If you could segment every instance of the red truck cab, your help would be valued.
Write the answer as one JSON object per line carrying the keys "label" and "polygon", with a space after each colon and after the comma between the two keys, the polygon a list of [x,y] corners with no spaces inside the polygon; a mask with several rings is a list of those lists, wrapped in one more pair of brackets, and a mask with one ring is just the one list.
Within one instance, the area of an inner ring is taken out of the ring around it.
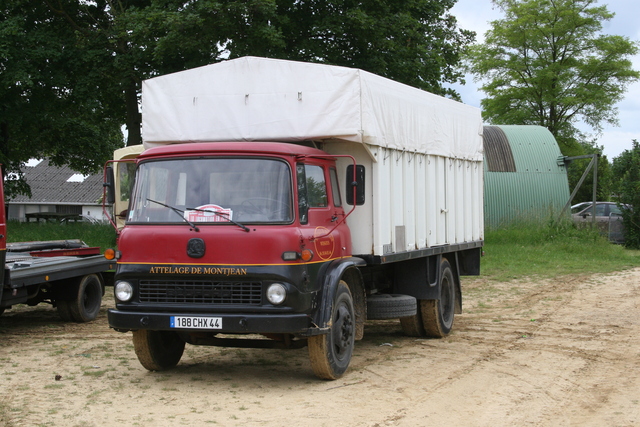
{"label": "red truck cab", "polygon": [[[262,334],[281,342],[309,341],[310,351],[317,353],[335,352],[335,357],[320,356],[313,369],[322,376],[329,378],[340,376],[349,363],[357,324],[365,322],[363,312],[357,319],[350,298],[341,297],[342,304],[325,304],[344,294],[340,280],[345,271],[363,264],[361,259],[351,257],[351,236],[345,220],[347,214],[340,190],[334,157],[320,150],[294,144],[230,142],[219,143],[176,144],[147,150],[138,157],[135,183],[125,225],[119,236],[119,255],[115,286],[116,308],[108,312],[109,325],[119,331],[134,331],[134,345],[142,365],[152,370],[166,369],[178,363],[185,344],[228,345],[227,341],[216,336],[223,333]],[[337,321],[341,331],[329,335],[330,342],[326,343],[327,333]]]}

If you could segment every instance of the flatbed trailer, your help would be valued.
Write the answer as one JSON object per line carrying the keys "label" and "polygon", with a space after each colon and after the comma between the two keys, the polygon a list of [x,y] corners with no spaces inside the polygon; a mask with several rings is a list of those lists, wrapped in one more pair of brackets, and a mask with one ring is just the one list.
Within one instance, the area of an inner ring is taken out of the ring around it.
{"label": "flatbed trailer", "polygon": [[99,248],[91,248],[79,240],[65,241],[8,243],[4,252],[5,264],[2,286],[0,290],[0,314],[17,304],[25,304],[33,306],[42,303],[48,303],[57,308],[61,318],[66,321],[87,322],[95,319],[98,314],[104,293],[105,285],[111,280],[108,271],[115,269],[115,264],[99,253]]}
{"label": "flatbed trailer", "polygon": [[78,240],[27,242],[6,244],[5,256],[5,266],[2,285],[0,289],[0,314],[17,304],[26,304],[32,306],[42,303],[48,303],[56,307],[62,319],[66,321],[87,322],[95,319],[99,311],[106,283],[111,275],[106,272],[115,268],[115,264],[100,253],[99,248],[92,248]]}
{"label": "flatbed trailer", "polygon": [[0,315],[17,304],[26,304],[32,306],[42,303],[48,303],[55,307],[64,321],[87,322],[95,319],[99,312],[106,283],[112,280],[112,273],[108,272],[115,269],[115,262],[108,259],[100,253],[100,248],[90,247],[80,240],[66,240],[7,243],[7,232],[3,185],[0,179],[0,265],[4,265],[4,274],[0,274]]}

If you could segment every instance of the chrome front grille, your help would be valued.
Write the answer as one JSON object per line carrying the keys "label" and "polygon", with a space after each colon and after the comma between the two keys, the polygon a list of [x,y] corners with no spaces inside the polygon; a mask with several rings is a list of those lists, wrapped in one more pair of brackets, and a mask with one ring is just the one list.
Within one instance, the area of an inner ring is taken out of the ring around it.
{"label": "chrome front grille", "polygon": [[173,303],[206,304],[249,305],[260,305],[262,301],[262,282],[254,282],[181,281],[140,281],[140,302],[147,303]]}

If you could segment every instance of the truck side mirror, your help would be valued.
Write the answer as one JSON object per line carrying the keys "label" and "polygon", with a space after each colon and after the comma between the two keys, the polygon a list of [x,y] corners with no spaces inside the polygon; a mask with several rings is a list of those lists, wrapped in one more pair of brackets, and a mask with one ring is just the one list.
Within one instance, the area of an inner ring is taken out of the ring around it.
{"label": "truck side mirror", "polygon": [[107,204],[113,205],[115,202],[115,185],[114,172],[113,167],[107,166],[105,170],[105,181],[103,185],[106,189],[106,200]]}
{"label": "truck side mirror", "polygon": [[348,165],[346,173],[346,195],[347,203],[354,206],[354,193],[353,189],[355,186],[355,204],[359,206],[363,205],[365,202],[365,167],[362,165],[355,165],[355,181],[354,178],[354,165]]}

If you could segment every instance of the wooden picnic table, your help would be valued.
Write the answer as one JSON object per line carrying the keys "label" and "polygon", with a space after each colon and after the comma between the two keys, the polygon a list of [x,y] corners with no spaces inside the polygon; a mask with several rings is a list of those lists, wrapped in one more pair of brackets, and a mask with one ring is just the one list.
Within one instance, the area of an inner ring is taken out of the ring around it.
{"label": "wooden picnic table", "polygon": [[82,216],[79,214],[71,214],[51,212],[39,212],[35,213],[29,213],[25,214],[27,222],[29,222],[33,219],[38,223],[41,219],[46,222],[50,221],[51,222],[74,221],[75,222],[82,220]]}

